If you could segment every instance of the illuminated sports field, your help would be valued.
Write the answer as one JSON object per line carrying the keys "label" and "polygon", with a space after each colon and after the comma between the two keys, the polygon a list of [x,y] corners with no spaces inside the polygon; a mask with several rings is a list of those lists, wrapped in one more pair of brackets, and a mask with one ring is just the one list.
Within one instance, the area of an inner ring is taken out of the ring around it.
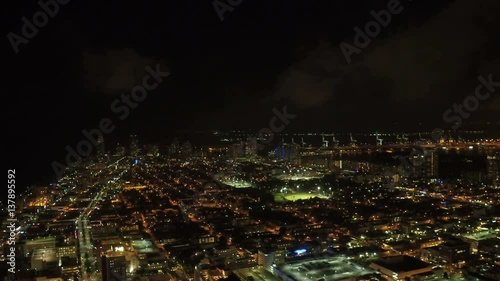
{"label": "illuminated sports field", "polygon": [[308,180],[319,179],[323,177],[324,176],[319,174],[317,175],[280,175],[276,176],[276,178],[281,180],[288,181],[299,181]]}
{"label": "illuminated sports field", "polygon": [[226,176],[220,175],[216,175],[213,179],[225,185],[230,186],[236,188],[248,188],[255,187],[253,186],[255,185],[250,182],[240,179],[233,177]]}
{"label": "illuminated sports field", "polygon": [[283,193],[276,193],[274,197],[275,201],[277,202],[281,202],[303,200],[308,200],[314,198],[328,199],[329,197],[324,195],[312,193],[297,193],[293,194]]}
{"label": "illuminated sports field", "polygon": [[221,181],[225,184],[232,187],[237,188],[249,188],[253,187],[253,184],[249,182],[245,181],[229,180],[225,181]]}

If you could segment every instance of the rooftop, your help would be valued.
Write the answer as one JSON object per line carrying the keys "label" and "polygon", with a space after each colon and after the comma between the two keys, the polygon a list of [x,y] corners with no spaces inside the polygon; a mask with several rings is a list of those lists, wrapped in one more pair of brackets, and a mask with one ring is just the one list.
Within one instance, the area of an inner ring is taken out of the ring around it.
{"label": "rooftop", "polygon": [[299,281],[306,281],[323,279],[325,281],[335,281],[372,274],[376,274],[378,272],[349,261],[346,257],[324,257],[322,258],[317,258],[291,262],[278,267],[278,270],[292,279]]}
{"label": "rooftop", "polygon": [[374,262],[374,263],[390,270],[394,272],[406,272],[425,268],[433,266],[419,259],[408,256],[394,256],[392,257],[388,257],[382,258]]}

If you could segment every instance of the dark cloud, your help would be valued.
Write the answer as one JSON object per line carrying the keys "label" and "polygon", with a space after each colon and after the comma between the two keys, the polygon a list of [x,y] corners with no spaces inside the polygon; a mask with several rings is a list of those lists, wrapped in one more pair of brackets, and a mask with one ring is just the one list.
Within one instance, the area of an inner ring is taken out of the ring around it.
{"label": "dark cloud", "polygon": [[104,51],[98,50],[85,50],[83,58],[84,74],[84,82],[86,93],[109,94],[114,94],[126,91],[130,91],[133,87],[142,83],[142,78],[146,75],[145,66],[153,66],[161,62],[156,59],[138,54],[135,50],[128,48],[122,49],[113,49]]}
{"label": "dark cloud", "polygon": [[[491,73],[500,68],[500,64],[491,57],[494,48],[498,49],[500,45],[495,35],[500,31],[500,20],[494,16],[500,12],[500,3],[496,1],[478,1],[458,0],[422,24],[394,33],[390,37],[378,36],[358,55],[353,53],[351,65],[347,63],[338,45],[323,42],[282,74],[276,85],[276,98],[287,98],[301,108],[321,107],[325,102],[345,106],[362,107],[363,98],[376,103],[378,99],[386,101],[388,105],[413,106],[423,105],[433,102],[449,103],[451,97],[464,97],[473,91],[477,75]],[[357,26],[363,27],[367,22],[360,22]],[[346,42],[353,41],[347,37]],[[409,5],[405,9],[412,9]],[[498,108],[493,105],[489,108]]]}

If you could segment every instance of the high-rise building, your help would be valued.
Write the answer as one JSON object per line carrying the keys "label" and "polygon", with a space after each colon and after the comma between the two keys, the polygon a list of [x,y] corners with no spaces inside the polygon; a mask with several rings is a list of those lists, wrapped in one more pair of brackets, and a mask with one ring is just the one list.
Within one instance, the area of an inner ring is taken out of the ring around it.
{"label": "high-rise building", "polygon": [[245,143],[241,141],[239,142],[234,143],[229,147],[229,151],[230,157],[235,158],[240,158],[245,156]]}
{"label": "high-rise building", "polygon": [[291,161],[293,165],[299,166],[302,164],[301,162],[300,145],[298,144],[292,143],[291,146]]}
{"label": "high-rise building", "polygon": [[252,158],[257,156],[257,142],[256,138],[249,138],[245,144],[245,156],[248,157]]}
{"label": "high-rise building", "polygon": [[179,141],[176,137],[168,148],[168,153],[171,155],[176,155],[180,153],[180,146]]}
{"label": "high-rise building", "polygon": [[409,160],[412,166],[411,177],[421,177],[434,178],[439,176],[439,161],[438,152],[434,149],[425,149],[421,152],[417,150],[418,153],[411,153]]}
{"label": "high-rise building", "polygon": [[488,153],[486,157],[487,157],[487,168],[488,178],[495,184],[496,184],[500,183],[500,152],[498,151],[493,151],[495,152]]}
{"label": "high-rise building", "polygon": [[148,156],[157,157],[160,155],[159,150],[159,149],[158,145],[150,145],[152,146],[148,146],[148,152],[147,154]]}
{"label": "high-rise building", "polygon": [[186,142],[182,144],[181,149],[181,154],[185,156],[191,156],[193,152],[193,148],[190,142],[188,141],[186,141]]}
{"label": "high-rise building", "polygon": [[258,250],[257,261],[258,265],[262,266],[265,269],[271,272],[273,272],[273,267],[284,262],[285,260],[285,251],[277,249],[260,249]]}
{"label": "high-rise building", "polygon": [[282,144],[276,147],[274,151],[274,157],[280,160],[286,161],[290,161],[291,163],[295,165],[301,165],[300,145],[293,143],[289,144]]}
{"label": "high-rise building", "polygon": [[126,281],[126,272],[127,266],[126,261],[124,256],[102,256],[102,281]]}
{"label": "high-rise building", "polygon": [[425,172],[424,176],[427,177],[434,178],[439,176],[439,158],[438,153],[436,150],[432,149],[433,150],[424,150],[424,160]]}
{"label": "high-rise building", "polygon": [[97,147],[97,154],[99,158],[102,158],[104,156],[105,152],[105,147],[104,140],[103,136],[99,136],[97,140],[96,149]]}
{"label": "high-rise building", "polygon": [[292,154],[291,149],[288,145],[284,144],[281,144],[274,149],[274,157],[280,160],[285,161],[289,161],[291,160],[291,156]]}
{"label": "high-rise building", "polygon": [[116,153],[114,153],[118,156],[125,156],[126,152],[126,150],[124,146],[118,143],[116,147]]}
{"label": "high-rise building", "polygon": [[130,145],[129,150],[130,156],[135,157],[139,156],[140,152],[139,144],[138,140],[137,135],[131,135],[130,138]]}

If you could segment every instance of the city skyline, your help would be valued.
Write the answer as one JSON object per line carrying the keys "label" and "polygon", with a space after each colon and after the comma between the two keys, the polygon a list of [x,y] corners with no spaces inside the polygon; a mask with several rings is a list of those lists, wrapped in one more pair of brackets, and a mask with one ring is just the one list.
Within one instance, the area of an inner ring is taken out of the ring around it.
{"label": "city skyline", "polygon": [[[7,122],[7,129],[15,136],[7,140],[12,150],[3,150],[8,159],[19,165],[26,165],[26,174],[49,171],[51,161],[65,156],[64,147],[81,141],[81,131],[99,127],[99,120],[126,115],[119,108],[123,103],[120,95],[131,93],[151,71],[146,69],[161,65],[162,72],[169,71],[169,75],[134,108],[129,108],[126,119],[113,119],[115,140],[122,138],[133,132],[156,139],[175,136],[175,132],[193,129],[206,130],[260,129],[268,124],[275,108],[287,107],[290,112],[299,116],[286,127],[287,131],[398,131],[442,128],[446,130],[459,121],[466,125],[490,122],[491,130],[499,130],[499,108],[494,89],[500,80],[498,59],[495,52],[498,42],[494,40],[495,20],[490,14],[498,8],[494,0],[481,5],[464,1],[440,1],[429,5],[418,2],[401,3],[402,12],[388,17],[383,15],[390,0],[354,5],[345,0],[328,3],[308,3],[304,1],[291,5],[286,2],[241,4],[233,12],[225,11],[222,22],[212,2],[198,4],[194,2],[150,4],[136,10],[132,5],[109,1],[91,8],[76,3],[62,4],[46,26],[40,27],[30,42],[17,45],[18,50],[5,53],[12,77],[7,96],[5,116],[11,116],[15,122]],[[21,18],[31,20],[36,11],[43,10],[43,6],[15,3],[10,3],[5,18],[10,33],[23,36],[25,22]],[[358,31],[374,20],[381,23],[380,33],[369,40],[369,44],[358,53],[353,53],[351,62],[346,61],[341,42],[357,48]],[[484,80],[493,81],[486,89],[492,91],[489,98],[481,88],[479,103],[467,100]],[[143,20],[136,23],[124,19],[129,13]],[[94,14],[93,23],[84,24],[86,14]],[[33,74],[25,83],[25,64]],[[455,106],[467,102],[473,102],[460,112]],[[120,17],[108,17],[110,11],[119,11]],[[165,11],[165,21],[154,15]],[[4,40],[10,50],[16,44]],[[462,36],[467,45],[456,40]],[[53,39],[60,43],[53,49]],[[121,102],[112,109],[115,99]],[[426,46],[418,42],[434,42]],[[153,36],[156,31],[163,37]],[[473,15],[483,15],[480,20]]]}

